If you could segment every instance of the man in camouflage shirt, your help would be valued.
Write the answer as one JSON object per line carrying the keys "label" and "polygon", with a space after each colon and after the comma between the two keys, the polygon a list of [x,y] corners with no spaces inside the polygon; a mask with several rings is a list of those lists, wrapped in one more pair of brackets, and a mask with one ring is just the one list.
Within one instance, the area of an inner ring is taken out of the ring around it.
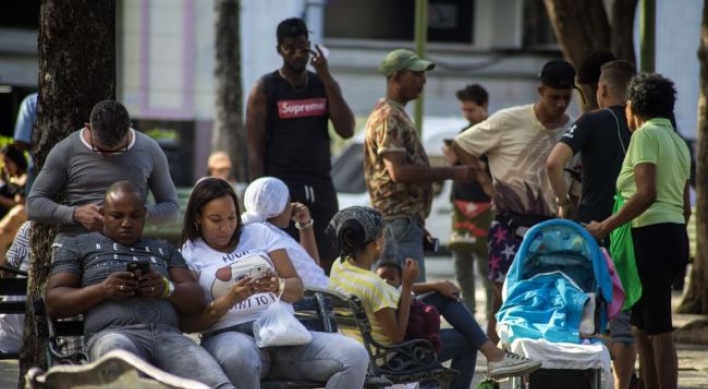
{"label": "man in camouflage shirt", "polygon": [[[388,53],[379,66],[379,71],[387,77],[386,96],[377,103],[367,122],[364,151],[364,167],[367,186],[373,206],[382,213],[397,246],[396,259],[400,264],[407,258],[416,259],[419,267],[419,281],[425,281],[425,274],[423,241],[426,237],[424,222],[430,211],[432,200],[432,183],[448,179],[470,181],[476,178],[480,171],[469,166],[441,167],[431,167],[414,125],[404,109],[407,103],[417,98],[422,92],[426,81],[425,72],[434,69],[434,63],[421,59],[409,50],[399,49]],[[381,258],[388,261],[394,258]]]}

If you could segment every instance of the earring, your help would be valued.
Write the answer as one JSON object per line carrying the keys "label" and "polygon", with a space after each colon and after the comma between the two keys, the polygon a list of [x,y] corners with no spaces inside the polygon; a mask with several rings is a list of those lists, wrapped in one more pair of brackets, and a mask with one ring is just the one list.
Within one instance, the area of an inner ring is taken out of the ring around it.
{"label": "earring", "polygon": [[196,231],[198,232],[200,228],[199,223],[195,221],[194,223]]}
{"label": "earring", "polygon": [[375,246],[376,250],[380,250],[381,248],[380,244],[377,242],[376,241]]}

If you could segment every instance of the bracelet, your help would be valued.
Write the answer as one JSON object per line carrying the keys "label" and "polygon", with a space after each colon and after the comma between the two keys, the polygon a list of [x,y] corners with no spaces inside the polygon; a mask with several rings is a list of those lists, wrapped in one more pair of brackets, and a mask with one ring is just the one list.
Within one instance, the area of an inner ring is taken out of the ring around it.
{"label": "bracelet", "polygon": [[215,301],[211,301],[207,308],[207,313],[211,316],[217,317],[220,316],[214,306]]}
{"label": "bracelet", "polygon": [[314,219],[311,218],[307,223],[302,224],[298,222],[295,223],[295,227],[299,230],[303,230],[307,229],[312,228],[312,227],[314,223]]}
{"label": "bracelet", "polygon": [[284,279],[279,277],[278,286],[278,287],[274,293],[277,294],[283,293],[282,292],[284,288],[285,281]]}
{"label": "bracelet", "polygon": [[163,292],[161,296],[162,299],[171,297],[175,290],[175,285],[170,280],[165,277],[162,278],[163,286]]}
{"label": "bracelet", "polygon": [[168,285],[166,277],[162,277],[163,290],[162,293],[160,297],[164,299],[165,298],[167,297],[169,290],[169,285]]}

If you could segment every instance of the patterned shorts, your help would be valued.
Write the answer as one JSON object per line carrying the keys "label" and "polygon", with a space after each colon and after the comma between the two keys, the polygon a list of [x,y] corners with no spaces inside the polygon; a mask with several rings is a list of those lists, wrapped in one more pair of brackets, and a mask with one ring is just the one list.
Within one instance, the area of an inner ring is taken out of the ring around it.
{"label": "patterned shorts", "polygon": [[513,230],[495,220],[491,224],[488,236],[489,262],[489,279],[494,282],[503,283],[513,261],[516,253],[523,239],[516,235]]}

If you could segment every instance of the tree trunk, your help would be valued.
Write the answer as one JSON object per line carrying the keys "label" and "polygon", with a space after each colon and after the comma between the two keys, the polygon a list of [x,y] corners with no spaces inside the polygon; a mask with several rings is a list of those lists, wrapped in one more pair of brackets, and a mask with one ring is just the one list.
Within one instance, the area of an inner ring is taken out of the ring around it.
{"label": "tree trunk", "polygon": [[216,59],[215,73],[216,79],[216,112],[213,126],[212,151],[225,151],[230,155],[234,165],[234,175],[239,182],[245,182],[247,177],[247,160],[242,108],[243,98],[241,79],[240,35],[240,0],[215,0],[216,18],[216,39],[215,43]]}
{"label": "tree trunk", "polygon": [[614,0],[612,7],[612,18],[611,51],[620,59],[626,60],[636,64],[636,57],[634,47],[634,21],[638,0]]}
{"label": "tree trunk", "polygon": [[[88,120],[91,109],[98,101],[115,98],[116,83],[115,60],[115,0],[76,0],[69,2],[58,0],[42,0],[40,14],[39,45],[39,91],[37,119],[32,141],[32,148],[37,169],[41,168],[50,149],[69,134],[83,126]],[[32,312],[31,302],[44,295],[51,259],[51,245],[54,235],[52,227],[36,224],[31,239],[31,252],[28,294],[28,312]],[[24,375],[29,368],[35,366],[46,368],[46,345],[36,338],[34,316],[28,313],[25,320],[24,339],[20,359],[20,377],[19,388],[24,388]]]}
{"label": "tree trunk", "polygon": [[706,223],[708,219],[708,200],[707,196],[708,182],[708,91],[708,1],[704,1],[702,20],[702,26],[699,46],[697,54],[700,65],[700,91],[698,107],[697,150],[697,162],[696,187],[697,193],[696,214],[692,216],[696,218],[696,252],[686,293],[678,311],[682,313],[708,314],[708,247],[705,241],[708,231]]}
{"label": "tree trunk", "polygon": [[[560,44],[564,57],[574,65],[577,69],[587,56],[595,50],[611,50],[618,58],[625,59],[635,62],[633,34],[635,9],[638,0],[615,0],[612,4],[612,29],[602,1],[592,0],[543,0],[557,39]],[[595,93],[595,86],[581,85],[584,97],[582,109],[585,112],[598,108]]]}
{"label": "tree trunk", "polygon": [[610,45],[610,27],[606,11],[601,1],[591,0],[578,0],[574,1],[558,0],[544,0],[555,34],[561,46],[565,58],[578,67],[590,52],[600,49],[608,49]]}
{"label": "tree trunk", "polygon": [[[564,57],[574,65],[577,69],[587,56],[595,50],[609,49],[611,31],[607,15],[602,1],[590,0],[577,0],[573,1],[559,0],[544,0],[547,11],[556,36],[560,44]],[[582,109],[585,112],[598,108],[593,87],[581,85],[584,97]]]}

